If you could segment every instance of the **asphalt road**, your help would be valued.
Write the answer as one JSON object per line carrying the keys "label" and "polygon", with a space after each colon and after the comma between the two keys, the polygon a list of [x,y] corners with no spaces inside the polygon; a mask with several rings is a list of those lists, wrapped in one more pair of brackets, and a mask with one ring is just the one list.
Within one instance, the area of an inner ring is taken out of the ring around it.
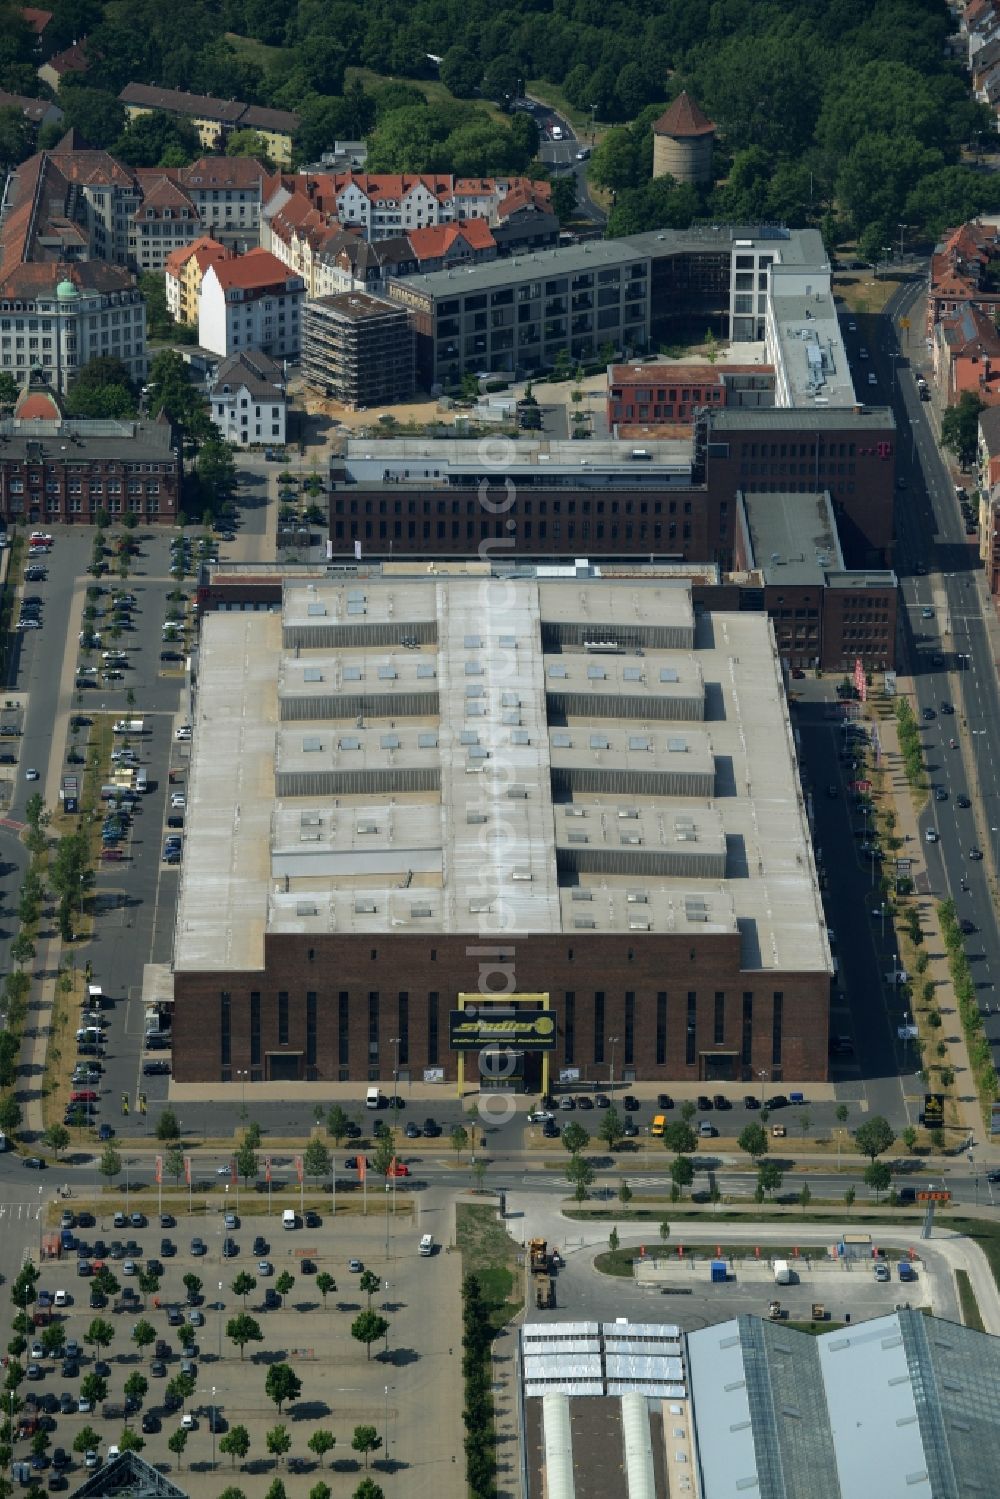
{"label": "asphalt road", "polygon": [[568,120],[542,105],[541,110],[534,115],[541,130],[557,127],[562,131],[562,140],[543,139],[539,151],[539,157],[542,163],[557,173],[573,172],[577,180],[578,202],[577,213],[579,217],[587,219],[597,228],[604,227],[606,216],[603,211],[590,197],[587,175],[587,160],[577,160],[577,153],[588,144],[583,137],[578,138]]}
{"label": "asphalt road", "polygon": [[[953,897],[960,915],[975,925],[966,945],[995,1062],[1000,1067],[1000,937],[987,860],[970,857],[971,849],[1000,851],[1000,769],[993,748],[1000,740],[1000,689],[985,620],[989,608],[975,538],[966,537],[950,471],[936,443],[929,403],[920,401],[914,377],[926,356],[923,343],[923,286],[917,282],[903,288],[889,303],[873,355],[883,391],[889,391],[898,429],[897,474],[906,482],[897,506],[897,565],[905,607],[903,628],[915,687],[917,711],[931,710],[936,717],[921,722],[930,782],[947,790],[947,800],[931,800],[921,819],[921,832],[934,827],[940,840],[924,846],[931,889],[942,898]],[[911,326],[899,344],[895,319],[909,313]],[[958,796],[967,794],[975,804],[967,811],[957,806]],[[953,718],[941,712],[942,701],[957,707]],[[925,607],[934,610],[930,619],[922,617]],[[959,741],[959,749],[949,747],[953,737]]]}

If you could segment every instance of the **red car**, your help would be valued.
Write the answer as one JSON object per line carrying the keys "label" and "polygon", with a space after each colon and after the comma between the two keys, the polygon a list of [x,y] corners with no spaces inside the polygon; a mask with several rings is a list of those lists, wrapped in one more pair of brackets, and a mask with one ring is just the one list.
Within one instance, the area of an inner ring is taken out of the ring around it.
{"label": "red car", "polygon": [[96,1091],[90,1090],[79,1090],[71,1093],[71,1104],[98,1102],[98,1095]]}
{"label": "red car", "polygon": [[387,1177],[392,1178],[404,1178],[410,1175],[409,1168],[405,1163],[393,1160],[390,1164],[386,1172]]}

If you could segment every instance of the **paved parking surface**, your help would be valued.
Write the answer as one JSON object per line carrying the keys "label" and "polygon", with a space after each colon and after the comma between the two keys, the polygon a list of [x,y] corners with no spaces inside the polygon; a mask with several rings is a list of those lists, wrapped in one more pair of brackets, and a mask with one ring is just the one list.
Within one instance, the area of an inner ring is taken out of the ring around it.
{"label": "paved parking surface", "polygon": [[[155,1215],[145,1228],[113,1229],[110,1208],[93,1227],[76,1231],[89,1242],[136,1239],[143,1265],[152,1254],[164,1264],[160,1290],[134,1311],[90,1310],[88,1279],[77,1277],[71,1260],[46,1269],[39,1284],[50,1292],[64,1287],[74,1297],[65,1314],[66,1335],[84,1345],[81,1378],[91,1370],[95,1353],[82,1342],[94,1315],[113,1323],[116,1335],[109,1351],[108,1400],[121,1402],[126,1377],[137,1368],[149,1379],[149,1390],[134,1424],[153,1411],[161,1429],[145,1433],[144,1457],[177,1470],[166,1444],[181,1415],[163,1410],[164,1391],[181,1366],[177,1331],[167,1325],[167,1303],[185,1304],[184,1275],[193,1271],[202,1281],[204,1327],[197,1329],[196,1393],[187,1406],[197,1417],[183,1459],[183,1484],[196,1499],[217,1495],[224,1480],[212,1474],[213,1441],[206,1417],[208,1405],[219,1405],[226,1426],[245,1424],[252,1439],[247,1472],[236,1479],[248,1494],[263,1494],[277,1470],[266,1449],[266,1431],[283,1422],[293,1435],[289,1456],[305,1459],[313,1483],[320,1467],[305,1443],[315,1429],[330,1430],[338,1439],[324,1475],[337,1496],[352,1494],[364,1461],[350,1450],[354,1426],[371,1423],[388,1443],[388,1468],[384,1449],[377,1454],[378,1481],[388,1495],[458,1493],[453,1457],[461,1455],[459,1263],[441,1249],[429,1259],[417,1255],[420,1228],[411,1216],[390,1221],[387,1257],[385,1216],[324,1218],[320,1229],[282,1230],[278,1207],[269,1219],[262,1201],[230,1232],[240,1251],[236,1258],[222,1259],[223,1214],[178,1215],[176,1228],[161,1229]],[[347,1263],[356,1254],[383,1282],[372,1303],[391,1323],[386,1348],[375,1346],[371,1361],[350,1333],[352,1321],[368,1303]],[[258,1278],[246,1310],[258,1320],[265,1341],[248,1346],[244,1361],[225,1335],[225,1323],[243,1307],[230,1288],[240,1270]],[[263,1389],[269,1363],[289,1361],[302,1381],[302,1395],[279,1415]],[[120,1436],[122,1422],[105,1422],[97,1415],[56,1415],[50,1444],[68,1449],[85,1422],[102,1432],[102,1451]],[[163,1378],[150,1376],[152,1350],[140,1356],[130,1340],[131,1328],[144,1315],[172,1348]],[[263,1310],[264,1292],[287,1269],[296,1281],[280,1310]],[[80,1380],[64,1379],[50,1360],[45,1378],[28,1390],[78,1394]],[[312,1275],[299,1270],[304,1257],[338,1282],[325,1307]],[[263,1234],[275,1277],[259,1277],[253,1239]],[[123,1287],[136,1283],[120,1273],[122,1261],[106,1260]],[[206,1242],[207,1254],[195,1257],[189,1247],[195,1234]],[[160,1253],[163,1236],[177,1245],[175,1257]],[[229,1472],[231,1462],[216,1451],[219,1473]],[[71,1487],[81,1480],[80,1464],[70,1475]]]}

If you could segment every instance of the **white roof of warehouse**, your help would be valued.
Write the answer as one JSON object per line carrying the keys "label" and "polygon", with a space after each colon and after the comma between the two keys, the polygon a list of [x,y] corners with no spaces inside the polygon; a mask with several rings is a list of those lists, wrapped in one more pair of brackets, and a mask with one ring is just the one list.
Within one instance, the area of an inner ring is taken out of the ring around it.
{"label": "white roof of warehouse", "polygon": [[[283,612],[208,612],[202,627],[184,862],[176,921],[175,970],[259,969],[265,932],[480,932],[484,913],[501,903],[519,932],[739,930],[744,967],[829,971],[830,958],[780,670],[768,621],[755,615],[717,614],[695,620],[689,585],[672,581],[412,576],[358,584],[311,580],[286,584]],[[550,724],[548,696],[563,681],[582,694],[611,694],[604,718],[591,709]],[[681,642],[676,649],[588,651],[580,637],[638,639],[644,630]],[[703,698],[698,719],[652,718],[664,694]],[[384,701],[394,691],[431,694],[437,710],[409,716]],[[366,698],[361,716],[325,717],[344,695]],[[553,793],[553,777],[584,777],[598,789]],[[424,632],[417,648],[392,645],[397,632]],[[584,866],[570,881],[559,873],[571,850]],[[359,638],[358,630],[380,631],[386,645]],[[561,662],[569,669],[564,680],[546,670]],[[606,786],[634,773],[625,792]],[[649,777],[662,778],[653,794],[643,792]]]}

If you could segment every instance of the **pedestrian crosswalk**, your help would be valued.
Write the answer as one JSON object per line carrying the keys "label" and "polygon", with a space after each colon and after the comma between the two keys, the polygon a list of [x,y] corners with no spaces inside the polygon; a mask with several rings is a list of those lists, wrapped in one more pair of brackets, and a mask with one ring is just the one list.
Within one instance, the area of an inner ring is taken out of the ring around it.
{"label": "pedestrian crosswalk", "polygon": [[27,1203],[0,1203],[0,1221],[6,1218],[12,1221],[38,1221],[41,1215],[42,1208],[40,1202],[29,1202]]}

